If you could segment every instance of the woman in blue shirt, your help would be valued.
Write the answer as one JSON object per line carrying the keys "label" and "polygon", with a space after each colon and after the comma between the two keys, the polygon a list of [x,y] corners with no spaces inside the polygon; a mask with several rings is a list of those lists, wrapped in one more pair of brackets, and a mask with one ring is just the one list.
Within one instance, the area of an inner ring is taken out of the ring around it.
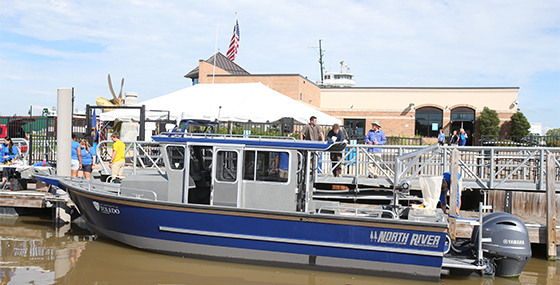
{"label": "woman in blue shirt", "polygon": [[71,152],[71,176],[74,177],[78,177],[78,173],[80,168],[82,168],[82,164],[81,159],[82,159],[80,142],[79,144],[76,140],[76,135],[72,133]]}
{"label": "woman in blue shirt", "polygon": [[91,174],[91,173],[94,167],[96,155],[95,150],[89,143],[87,140],[83,139],[80,141],[81,153],[81,162],[82,168],[81,168],[84,174],[84,178],[89,181]]}
{"label": "woman in blue shirt", "polygon": [[466,144],[466,143],[468,136],[464,129],[462,127],[460,130],[460,133],[459,146],[465,146]]}
{"label": "woman in blue shirt", "polygon": [[[18,154],[18,148],[14,144],[10,137],[6,136],[3,143],[0,148],[0,163],[6,165],[12,164],[15,158]],[[4,168],[2,172],[2,186],[4,186],[9,176],[13,175],[15,170],[12,168]]]}

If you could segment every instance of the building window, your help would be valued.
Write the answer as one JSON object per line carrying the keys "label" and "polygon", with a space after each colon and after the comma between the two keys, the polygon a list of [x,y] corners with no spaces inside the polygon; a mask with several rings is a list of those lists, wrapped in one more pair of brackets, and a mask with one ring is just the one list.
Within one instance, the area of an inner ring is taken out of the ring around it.
{"label": "building window", "polygon": [[451,121],[474,121],[475,119],[475,112],[473,109],[466,107],[458,107],[451,110]]}
{"label": "building window", "polygon": [[437,137],[439,130],[443,125],[443,110],[433,107],[424,107],[416,110],[415,134],[419,135],[423,137]]}
{"label": "building window", "polygon": [[300,93],[300,100],[302,100],[303,96],[302,97],[302,93]]}

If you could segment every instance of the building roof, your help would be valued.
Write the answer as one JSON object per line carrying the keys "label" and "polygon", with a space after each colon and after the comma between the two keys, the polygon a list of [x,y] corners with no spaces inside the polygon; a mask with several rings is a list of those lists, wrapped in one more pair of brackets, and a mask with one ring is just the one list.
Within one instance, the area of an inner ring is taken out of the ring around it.
{"label": "building roof", "polygon": [[[214,55],[205,61],[206,62],[213,65],[226,71],[232,75],[250,75],[250,73],[245,70],[222,54],[219,52]],[[199,78],[199,68],[198,66],[192,70],[183,77],[190,78]],[[216,62],[216,64],[213,63]]]}

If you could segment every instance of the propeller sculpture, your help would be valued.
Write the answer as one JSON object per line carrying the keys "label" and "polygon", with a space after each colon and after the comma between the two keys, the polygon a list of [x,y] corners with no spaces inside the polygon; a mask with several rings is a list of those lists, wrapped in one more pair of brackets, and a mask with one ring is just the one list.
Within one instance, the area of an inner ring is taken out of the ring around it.
{"label": "propeller sculpture", "polygon": [[[96,97],[96,102],[97,106],[121,106],[124,104],[124,100],[122,97],[122,91],[124,83],[124,78],[122,78],[121,82],[121,86],[118,98],[113,89],[110,74],[108,74],[108,82],[109,88],[113,97],[114,98],[110,100],[100,97]],[[105,111],[110,111],[113,109],[107,109]]]}

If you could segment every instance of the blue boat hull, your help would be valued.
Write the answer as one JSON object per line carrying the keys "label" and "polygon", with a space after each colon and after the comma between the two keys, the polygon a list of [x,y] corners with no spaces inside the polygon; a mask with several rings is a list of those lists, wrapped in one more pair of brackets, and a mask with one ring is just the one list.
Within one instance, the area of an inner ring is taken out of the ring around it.
{"label": "blue boat hull", "polygon": [[96,191],[89,191],[69,182],[61,180],[86,222],[99,234],[139,248],[178,255],[218,259],[228,259],[250,263],[265,264],[352,273],[410,278],[436,281],[440,276],[444,249],[446,225],[386,219],[362,219],[354,217],[285,212],[279,212],[151,201],[117,196]]}

